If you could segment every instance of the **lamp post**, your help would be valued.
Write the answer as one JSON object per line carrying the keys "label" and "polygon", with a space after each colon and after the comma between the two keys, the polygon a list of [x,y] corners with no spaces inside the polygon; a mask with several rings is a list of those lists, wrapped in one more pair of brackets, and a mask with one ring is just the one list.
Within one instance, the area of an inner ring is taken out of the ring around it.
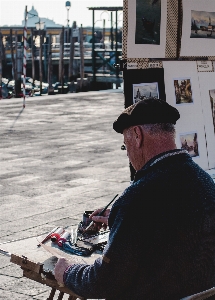
{"label": "lamp post", "polygon": [[70,22],[69,17],[69,11],[71,7],[71,2],[70,1],[66,1],[65,6],[67,10],[67,41],[69,44],[69,20]]}
{"label": "lamp post", "polygon": [[43,78],[42,65],[42,49],[43,39],[43,35],[41,31],[44,30],[45,22],[41,22],[39,18],[39,22],[35,23],[36,27],[37,30],[39,31],[40,43],[39,60],[39,70],[40,86],[40,96],[42,93],[42,82]]}

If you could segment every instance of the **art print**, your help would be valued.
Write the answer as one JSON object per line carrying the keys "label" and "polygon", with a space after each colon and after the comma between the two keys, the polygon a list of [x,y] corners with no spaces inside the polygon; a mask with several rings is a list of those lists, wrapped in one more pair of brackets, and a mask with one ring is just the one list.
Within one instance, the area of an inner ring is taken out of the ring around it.
{"label": "art print", "polygon": [[202,38],[215,39],[215,12],[200,11],[192,10],[191,10],[191,31],[190,38]]}
{"label": "art print", "polygon": [[[127,30],[126,40],[127,48],[126,58],[162,58],[166,57],[167,29],[167,0],[127,0],[128,4],[128,18],[125,17],[125,31],[125,34]],[[174,7],[178,7],[177,6],[176,0],[171,0]],[[171,44],[171,49],[175,47],[175,43]]]}
{"label": "art print", "polygon": [[215,89],[211,90],[209,92],[210,99],[211,109],[213,121],[214,129],[214,134],[215,132]]}
{"label": "art print", "polygon": [[136,0],[136,27],[135,40],[135,44],[155,44],[160,45],[160,35],[161,13],[161,0]]}
{"label": "art print", "polygon": [[178,79],[174,79],[174,88],[175,94],[176,104],[189,104],[193,103],[192,92],[191,82],[190,78],[182,78]]}
{"label": "art print", "polygon": [[205,57],[214,56],[215,40],[215,0],[182,0],[183,10],[182,34],[181,41],[181,49],[180,56]]}
{"label": "art print", "polygon": [[150,98],[159,99],[159,93],[158,86],[158,82],[154,82],[150,83],[145,83],[137,84],[133,84],[133,103],[137,103],[138,101]]}
{"label": "art print", "polygon": [[182,134],[180,135],[181,149],[188,151],[188,153],[192,156],[190,157],[195,157],[199,156],[198,142],[197,133],[195,132],[189,132],[191,133]]}

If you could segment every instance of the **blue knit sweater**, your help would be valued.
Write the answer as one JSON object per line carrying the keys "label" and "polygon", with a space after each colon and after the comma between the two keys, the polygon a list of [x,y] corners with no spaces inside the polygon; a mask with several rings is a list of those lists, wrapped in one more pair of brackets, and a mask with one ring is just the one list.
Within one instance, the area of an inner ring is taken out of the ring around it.
{"label": "blue knit sweater", "polygon": [[[102,258],[97,259],[93,265],[73,265],[65,275],[65,285],[77,294],[83,297],[92,299],[131,300],[141,299],[148,300],[178,300],[183,297],[200,292],[215,285],[215,184],[209,175],[196,164],[187,153],[180,154],[164,158],[153,165],[153,162],[164,154],[159,155],[150,160],[136,175],[133,184],[126,189],[113,206],[109,217],[110,237]],[[180,150],[168,151],[168,155],[173,153]]]}

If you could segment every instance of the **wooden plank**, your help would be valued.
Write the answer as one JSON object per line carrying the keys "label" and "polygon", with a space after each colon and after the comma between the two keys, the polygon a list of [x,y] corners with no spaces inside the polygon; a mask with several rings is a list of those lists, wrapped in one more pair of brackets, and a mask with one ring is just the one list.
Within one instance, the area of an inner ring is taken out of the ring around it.
{"label": "wooden plank", "polygon": [[27,257],[23,256],[19,256],[15,254],[11,254],[11,258],[10,260],[11,262],[20,266],[24,269],[28,269],[34,271],[34,272],[39,274],[42,273],[43,269],[43,264],[39,263],[36,263],[27,259]]}

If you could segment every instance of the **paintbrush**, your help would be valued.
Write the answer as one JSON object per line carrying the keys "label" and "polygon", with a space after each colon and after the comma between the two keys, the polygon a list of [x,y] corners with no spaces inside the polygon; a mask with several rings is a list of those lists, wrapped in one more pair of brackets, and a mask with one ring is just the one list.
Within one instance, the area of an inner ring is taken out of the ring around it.
{"label": "paintbrush", "polygon": [[[104,207],[98,215],[95,216],[102,216],[111,203],[115,200],[118,195],[118,194]],[[82,236],[84,232],[85,233],[88,229],[89,231],[89,229],[94,223],[94,221],[92,221],[86,228],[82,233]]]}
{"label": "paintbrush", "polygon": [[[51,237],[52,233],[53,233],[60,227],[55,227],[54,229],[50,231],[40,243],[44,244],[43,243],[45,242]],[[40,247],[42,245],[38,244],[37,247]]]}

